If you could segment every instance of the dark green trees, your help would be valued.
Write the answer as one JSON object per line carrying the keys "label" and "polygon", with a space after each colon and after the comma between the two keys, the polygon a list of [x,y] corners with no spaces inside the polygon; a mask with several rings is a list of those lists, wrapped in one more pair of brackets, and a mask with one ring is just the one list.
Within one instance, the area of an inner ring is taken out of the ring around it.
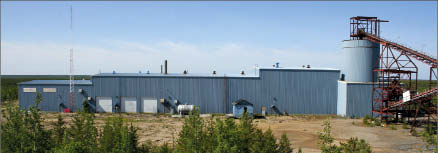
{"label": "dark green trees", "polygon": [[50,139],[50,131],[46,130],[42,124],[43,120],[38,110],[38,106],[42,100],[40,93],[36,93],[35,105],[30,107],[28,111],[21,111],[18,107],[12,108],[8,108],[8,114],[6,117],[6,122],[2,124],[2,143],[1,141],[2,148],[2,152],[34,152],[38,153],[47,151],[47,149],[52,147],[52,142]]}
{"label": "dark green trees", "polygon": [[291,153],[293,150],[288,139],[284,134],[279,144],[276,139],[273,135],[270,129],[264,132],[261,130],[256,128],[252,119],[246,114],[243,115],[237,124],[233,119],[227,119],[223,120],[219,119],[215,121],[209,120],[203,120],[198,114],[196,110],[190,117],[185,120],[182,130],[179,136],[178,143],[175,149],[175,152],[190,153],[221,153],[225,152],[234,153],[246,153],[250,152],[257,153]]}

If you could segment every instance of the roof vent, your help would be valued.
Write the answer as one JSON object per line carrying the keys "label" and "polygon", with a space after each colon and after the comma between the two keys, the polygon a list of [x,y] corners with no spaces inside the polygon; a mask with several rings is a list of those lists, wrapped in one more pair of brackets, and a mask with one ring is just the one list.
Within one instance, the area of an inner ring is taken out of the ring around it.
{"label": "roof vent", "polygon": [[140,71],[137,73],[141,74],[143,72]]}
{"label": "roof vent", "polygon": [[305,68],[305,65],[302,65],[302,68]]}
{"label": "roof vent", "polygon": [[145,73],[150,74],[149,70]]}
{"label": "roof vent", "polygon": [[277,62],[275,65],[276,68],[279,68],[279,64],[281,63]]}
{"label": "roof vent", "polygon": [[245,75],[245,72],[243,71],[241,71],[241,75]]}
{"label": "roof vent", "polygon": [[310,65],[307,65],[307,68],[311,68]]}
{"label": "roof vent", "polygon": [[187,74],[188,73],[187,70],[183,70],[185,71],[182,73]]}
{"label": "roof vent", "polygon": [[214,69],[213,74],[214,75],[216,75],[216,71]]}
{"label": "roof vent", "polygon": [[115,74],[116,72],[117,71],[113,70],[112,74]]}

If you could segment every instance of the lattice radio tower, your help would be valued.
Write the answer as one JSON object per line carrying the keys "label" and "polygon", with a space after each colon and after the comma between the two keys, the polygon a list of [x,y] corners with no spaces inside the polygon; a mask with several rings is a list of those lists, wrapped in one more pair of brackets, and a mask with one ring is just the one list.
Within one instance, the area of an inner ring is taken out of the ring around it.
{"label": "lattice radio tower", "polygon": [[[74,72],[73,55],[73,48],[70,48],[70,69],[69,86],[70,87],[69,94],[69,102],[70,106],[69,111],[73,111],[74,97]],[[72,34],[72,5],[70,8],[70,30]]]}

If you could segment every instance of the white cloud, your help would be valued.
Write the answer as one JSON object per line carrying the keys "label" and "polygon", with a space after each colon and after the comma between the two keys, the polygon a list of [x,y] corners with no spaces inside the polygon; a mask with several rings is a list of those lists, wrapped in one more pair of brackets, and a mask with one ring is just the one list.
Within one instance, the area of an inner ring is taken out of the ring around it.
{"label": "white cloud", "polygon": [[[147,70],[158,73],[160,72],[160,66],[166,58],[168,60],[170,73],[182,73],[186,68],[191,73],[211,73],[214,69],[219,73],[236,74],[243,70],[253,72],[254,65],[256,64],[262,67],[270,67],[276,62],[280,62],[283,67],[296,67],[309,64],[315,67],[324,67],[339,68],[342,64],[341,49],[334,51],[318,51],[290,49],[262,48],[240,43],[227,43],[210,46],[190,44],[181,42],[163,42],[151,44],[146,44],[138,42],[114,41],[104,41],[109,46],[74,45],[74,52],[75,74],[95,74],[100,70],[103,72],[111,72],[114,70],[118,72],[130,72],[137,73],[140,69],[143,73]],[[71,45],[67,44],[41,43],[2,42],[2,74],[69,74],[69,49]]]}

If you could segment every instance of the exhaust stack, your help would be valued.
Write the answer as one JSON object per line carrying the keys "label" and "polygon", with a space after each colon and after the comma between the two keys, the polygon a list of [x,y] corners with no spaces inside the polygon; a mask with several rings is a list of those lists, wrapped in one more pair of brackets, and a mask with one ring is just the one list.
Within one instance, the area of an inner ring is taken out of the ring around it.
{"label": "exhaust stack", "polygon": [[168,74],[167,67],[167,60],[165,60],[164,67],[164,74],[168,75],[166,74]]}

